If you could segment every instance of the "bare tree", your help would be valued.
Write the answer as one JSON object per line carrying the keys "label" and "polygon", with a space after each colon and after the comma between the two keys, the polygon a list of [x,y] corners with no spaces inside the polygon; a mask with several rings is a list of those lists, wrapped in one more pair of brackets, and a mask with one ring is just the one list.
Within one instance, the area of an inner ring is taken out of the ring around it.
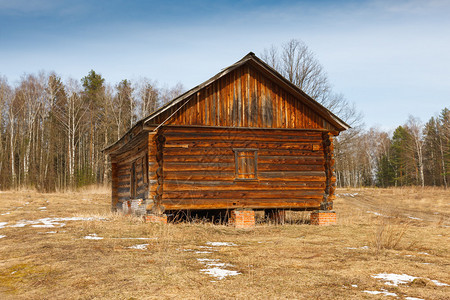
{"label": "bare tree", "polygon": [[424,142],[423,131],[423,126],[418,118],[416,118],[410,115],[407,121],[405,126],[409,132],[412,138],[411,150],[414,154],[413,157],[416,162],[416,165],[418,170],[420,183],[423,188],[424,186],[424,166],[423,162],[424,158],[423,153]]}
{"label": "bare tree", "polygon": [[157,86],[157,83],[150,80],[146,78],[143,78],[137,82],[134,89],[136,94],[135,99],[138,101],[136,114],[139,120],[140,119],[144,118],[157,109],[158,105],[159,94],[160,92]]}

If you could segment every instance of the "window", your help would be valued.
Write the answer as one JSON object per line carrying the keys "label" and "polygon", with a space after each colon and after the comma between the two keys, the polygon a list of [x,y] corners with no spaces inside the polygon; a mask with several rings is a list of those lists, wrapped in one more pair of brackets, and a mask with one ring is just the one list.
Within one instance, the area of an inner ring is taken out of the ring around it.
{"label": "window", "polygon": [[235,174],[237,180],[257,180],[257,155],[258,149],[242,149],[238,148],[233,150],[235,154]]}
{"label": "window", "polygon": [[136,164],[134,161],[131,166],[130,175],[130,199],[135,199],[136,197],[137,184],[136,171]]}

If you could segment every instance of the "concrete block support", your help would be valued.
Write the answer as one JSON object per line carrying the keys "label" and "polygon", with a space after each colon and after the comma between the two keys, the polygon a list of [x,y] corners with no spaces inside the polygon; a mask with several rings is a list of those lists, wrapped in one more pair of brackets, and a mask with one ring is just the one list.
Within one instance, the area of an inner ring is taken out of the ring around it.
{"label": "concrete block support", "polygon": [[316,210],[318,211],[313,211],[310,216],[310,221],[311,225],[322,225],[320,226],[326,225],[324,226],[331,225],[335,225],[337,222],[336,212],[335,211],[323,210]]}
{"label": "concrete block support", "polygon": [[236,228],[253,228],[255,225],[255,213],[253,210],[249,209],[237,209],[231,211],[230,220],[230,225],[236,226],[234,227]]}

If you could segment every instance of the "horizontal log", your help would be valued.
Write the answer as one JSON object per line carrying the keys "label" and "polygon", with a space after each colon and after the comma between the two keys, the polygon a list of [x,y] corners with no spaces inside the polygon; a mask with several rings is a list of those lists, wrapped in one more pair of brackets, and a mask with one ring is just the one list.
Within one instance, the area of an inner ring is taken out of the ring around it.
{"label": "horizontal log", "polygon": [[[228,153],[228,155],[176,155],[178,156],[170,155],[164,155],[164,163],[174,162],[187,163],[230,163],[234,164],[235,160],[234,153]],[[323,157],[305,156],[266,156],[258,155],[258,164],[303,164],[301,165],[310,164],[324,164],[325,161]]]}
{"label": "horizontal log", "polygon": [[215,189],[220,191],[227,190],[266,190],[268,189],[281,191],[286,190],[299,190],[297,191],[314,188],[324,190],[325,186],[324,182],[285,182],[281,181],[277,182],[264,181],[266,182],[252,181],[207,181],[185,182],[179,182],[171,180],[164,180],[164,191],[191,191],[210,190]]}
{"label": "horizontal log", "polygon": [[190,162],[186,163],[180,163],[164,162],[164,172],[175,171],[180,171],[178,170],[187,171],[234,171],[235,169],[235,164],[233,163],[194,163]]}
{"label": "horizontal log", "polygon": [[[210,180],[217,181],[215,180],[231,181],[236,180],[235,172],[229,172],[225,171],[221,172],[209,171],[206,172],[202,171],[164,171],[164,180],[176,180],[185,181],[189,180],[196,181],[206,181]],[[325,182],[326,177],[324,172],[312,171],[277,171],[273,172],[258,172],[257,176],[259,180],[291,181],[321,181]]]}
{"label": "horizontal log", "polygon": [[[294,142],[290,143],[286,142],[265,142],[263,143],[250,140],[244,141],[235,141],[231,142],[225,141],[217,141],[197,140],[195,141],[183,142],[189,147],[176,147],[166,148],[174,151],[183,152],[191,148],[246,148],[269,149],[276,149],[299,150],[308,150],[312,151],[312,143],[306,142]],[[322,150],[322,146],[320,144],[318,149]]]}
{"label": "horizontal log", "polygon": [[320,135],[311,136],[303,135],[297,135],[287,136],[280,134],[271,133],[267,132],[264,134],[256,134],[252,133],[244,134],[240,133],[232,134],[228,132],[224,134],[208,133],[185,133],[181,135],[165,135],[167,145],[187,145],[186,142],[201,140],[214,142],[219,141],[229,142],[240,141],[240,142],[249,140],[262,143],[265,142],[284,142],[288,143],[299,142],[312,142],[318,144],[322,143],[322,139]]}
{"label": "horizontal log", "polygon": [[224,199],[211,201],[203,199],[189,199],[189,201],[181,202],[171,201],[166,199],[162,201],[162,205],[168,210],[195,209],[226,209],[247,208],[262,209],[267,208],[290,209],[297,209],[304,208],[302,209],[320,208],[320,200],[308,199],[297,199],[294,201],[271,199],[253,199],[253,201],[244,201],[241,203],[235,201],[235,199]]}
{"label": "horizontal log", "polygon": [[324,190],[322,189],[287,190],[275,190],[269,189],[271,190],[224,190],[220,191],[214,190],[206,190],[200,191],[196,190],[192,191],[170,191],[164,190],[163,199],[189,199],[193,198],[200,199],[225,199],[229,198],[234,199],[254,199],[252,198],[261,199],[322,199]]}
{"label": "horizontal log", "polygon": [[[164,148],[164,160],[169,156],[190,155],[214,155],[218,156],[225,155],[234,155],[233,147],[229,147],[218,147],[210,148],[212,147],[200,148],[189,148],[185,149],[173,148]],[[323,157],[323,152],[319,151],[312,151],[309,149],[280,149],[276,148],[272,149],[268,148],[258,148],[258,155],[267,156],[304,156],[319,157]]]}

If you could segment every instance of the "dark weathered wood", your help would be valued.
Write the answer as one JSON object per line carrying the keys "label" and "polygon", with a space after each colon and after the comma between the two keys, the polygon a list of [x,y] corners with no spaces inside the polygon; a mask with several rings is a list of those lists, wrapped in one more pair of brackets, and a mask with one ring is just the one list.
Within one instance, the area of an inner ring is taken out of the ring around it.
{"label": "dark weathered wood", "polygon": [[[259,69],[249,65],[245,65],[232,71],[227,75],[212,82],[196,93],[194,100],[197,105],[186,105],[182,102],[154,118],[150,123],[159,124],[163,122],[180,107],[185,106],[166,122],[165,125],[193,125],[247,127],[268,128],[297,128],[336,130],[338,129],[331,125],[319,114],[307,106],[309,102],[304,95],[296,93],[295,97],[291,91],[286,90],[273,78],[269,77]],[[228,113],[222,112],[217,107],[214,90],[221,95],[220,105],[227,108]]]}
{"label": "dark weathered wood", "polygon": [[122,202],[130,199],[131,168],[134,164],[136,197],[149,199],[147,208],[158,214],[175,209],[229,209],[246,207],[257,209],[331,209],[335,191],[333,137],[349,126],[284,79],[254,56],[249,54],[245,59],[176,99],[142,121],[135,126],[115,144],[106,149],[111,155],[113,174],[112,205],[119,208]]}

